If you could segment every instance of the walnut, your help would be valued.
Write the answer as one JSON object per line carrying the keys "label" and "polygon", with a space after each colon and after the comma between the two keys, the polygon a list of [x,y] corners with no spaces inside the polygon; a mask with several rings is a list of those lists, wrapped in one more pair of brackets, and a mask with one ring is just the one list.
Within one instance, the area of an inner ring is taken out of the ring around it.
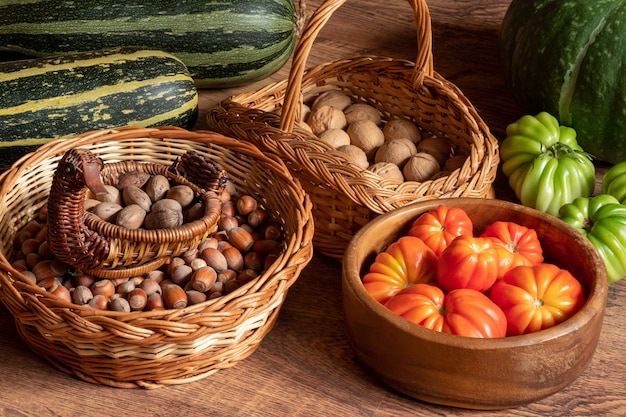
{"label": "walnut", "polygon": [[380,162],[372,165],[367,169],[386,179],[397,180],[404,183],[404,177],[399,167],[392,163],[384,162]]}
{"label": "walnut", "polygon": [[375,156],[375,162],[390,162],[396,164],[399,168],[403,168],[407,160],[417,152],[417,149],[415,145],[410,139],[404,138],[399,138],[384,142],[377,150]]}
{"label": "walnut", "polygon": [[359,120],[348,125],[347,132],[350,136],[351,144],[359,147],[366,153],[368,160],[372,160],[376,151],[384,142],[384,136],[382,131],[372,120]]}
{"label": "walnut", "polygon": [[408,160],[403,169],[404,178],[408,181],[414,181],[421,182],[429,179],[440,171],[440,166],[435,157],[428,153],[423,152],[419,152]]}
{"label": "walnut", "polygon": [[347,93],[341,90],[330,90],[322,93],[317,96],[311,105],[311,111],[315,111],[320,108],[324,106],[328,106],[336,108],[343,111],[347,107],[353,103],[350,97]]}
{"label": "walnut", "polygon": [[341,146],[336,149],[347,154],[349,159],[356,165],[360,168],[365,169],[369,168],[369,162],[365,153],[362,149],[354,145],[349,144],[347,145]]}
{"label": "walnut", "polygon": [[418,152],[425,152],[430,154],[435,157],[439,164],[443,165],[448,158],[450,158],[452,152],[452,148],[449,142],[445,139],[441,137],[437,136],[431,136],[420,141],[417,147]]}
{"label": "walnut", "polygon": [[364,103],[355,103],[347,107],[344,111],[348,125],[358,120],[371,120],[379,126],[382,122],[382,118],[380,112],[374,107],[368,104]]}
{"label": "walnut", "polygon": [[307,121],[311,129],[315,135],[319,135],[322,132],[329,129],[344,129],[347,125],[345,115],[341,109],[329,106],[324,106],[312,111]]}
{"label": "walnut", "polygon": [[334,148],[337,148],[341,146],[350,144],[350,137],[346,131],[342,129],[335,128],[331,128],[320,133],[318,137],[321,140],[327,143]]}
{"label": "walnut", "polygon": [[412,122],[406,119],[397,118],[389,120],[383,127],[383,132],[386,140],[390,140],[398,138],[405,138],[410,139],[413,143],[417,144],[421,139],[421,134],[419,130],[416,125]]}

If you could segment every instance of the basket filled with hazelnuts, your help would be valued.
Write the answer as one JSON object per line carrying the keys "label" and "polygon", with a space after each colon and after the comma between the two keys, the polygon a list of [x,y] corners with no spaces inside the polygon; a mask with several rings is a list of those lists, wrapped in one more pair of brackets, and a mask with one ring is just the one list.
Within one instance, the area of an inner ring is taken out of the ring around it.
{"label": "basket filled with hazelnuts", "polygon": [[320,252],[341,261],[346,246],[357,231],[376,216],[413,202],[435,198],[464,197],[493,197],[492,183],[495,179],[499,160],[498,143],[471,103],[456,86],[434,71],[430,14],[425,0],[410,0],[417,25],[418,54],[415,62],[379,56],[357,56],[326,63],[307,69],[305,65],[317,35],[332,15],[347,0],[325,0],[308,20],[296,46],[288,79],[264,87],[259,90],[235,95],[222,101],[207,114],[207,121],[210,128],[225,135],[252,142],[263,151],[279,155],[311,197],[316,225],[313,245]]}
{"label": "basket filled with hazelnuts", "polygon": [[[175,127],[125,128],[88,132],[68,140],[51,141],[22,158],[0,176],[0,284],[0,300],[14,317],[18,333],[31,349],[60,370],[86,381],[121,388],[153,388],[196,381],[232,366],[252,354],[272,328],[288,290],[312,258],[313,221],[311,200],[278,156],[264,154],[252,144],[207,131],[191,131]],[[137,214],[137,209],[120,219],[121,212],[129,207],[140,205],[148,197],[169,207]],[[134,195],[123,208],[112,209],[116,191],[123,195],[132,189]],[[183,207],[183,212],[175,214],[169,209]],[[104,215],[116,211],[116,218]]]}

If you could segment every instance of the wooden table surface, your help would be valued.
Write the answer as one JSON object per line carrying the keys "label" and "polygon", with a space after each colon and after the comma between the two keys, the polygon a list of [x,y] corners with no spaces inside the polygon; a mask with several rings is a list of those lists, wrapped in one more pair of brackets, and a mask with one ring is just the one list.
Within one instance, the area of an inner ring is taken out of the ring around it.
{"label": "wooden table surface", "polygon": [[[341,311],[340,264],[317,254],[290,291],[276,324],[253,355],[233,367],[196,382],[154,390],[118,389],[83,382],[58,371],[29,350],[16,333],[12,318],[4,306],[0,307],[0,416],[201,416],[410,416],[481,415],[541,416],[626,415],[626,279],[611,286],[601,339],[592,363],[576,381],[558,393],[534,403],[515,409],[485,413],[431,405],[401,395],[389,389],[370,376],[355,360],[345,337]],[[498,138],[502,138],[505,127],[522,114],[505,88],[498,64],[496,42],[499,26],[509,0],[429,0],[433,28],[435,69],[462,89]],[[338,10],[318,38],[309,61],[311,65],[358,54],[375,54],[415,60],[415,27],[409,5],[402,1],[350,0]],[[205,128],[204,115],[214,103],[232,94],[257,89],[268,82],[286,78],[288,65],[267,80],[237,89],[202,91],[198,128]],[[499,198],[510,198],[510,191],[500,175],[496,187]],[[317,7],[320,0],[308,0],[308,10]]]}

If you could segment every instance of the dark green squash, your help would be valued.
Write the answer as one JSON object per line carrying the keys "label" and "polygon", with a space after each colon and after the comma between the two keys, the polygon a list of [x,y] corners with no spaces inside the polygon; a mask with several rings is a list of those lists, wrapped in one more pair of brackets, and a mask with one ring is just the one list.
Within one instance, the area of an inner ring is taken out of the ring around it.
{"label": "dark green squash", "polygon": [[140,50],[129,48],[120,48],[112,50],[94,51],[50,57],[0,63],[0,164],[4,169],[22,155],[53,139],[72,136],[92,130],[114,128],[129,125],[144,127],[164,125],[173,125],[188,128],[192,127],[197,118],[198,106],[198,94],[193,80],[184,64],[174,56],[165,52]]}
{"label": "dark green squash", "polygon": [[0,48],[36,56],[129,46],[166,51],[181,59],[186,65],[199,88],[220,88],[244,84],[263,79],[281,68],[289,59],[295,47],[297,18],[292,0],[155,0],[94,0],[75,2],[60,0],[30,0],[26,2],[0,2]]}
{"label": "dark green squash", "polygon": [[554,115],[561,124],[572,127],[577,131],[578,142],[584,150],[600,160],[615,163],[626,159],[626,56],[626,2],[615,0],[512,0],[504,17],[499,36],[499,52],[506,81],[513,95],[523,109],[530,114],[546,111]]}

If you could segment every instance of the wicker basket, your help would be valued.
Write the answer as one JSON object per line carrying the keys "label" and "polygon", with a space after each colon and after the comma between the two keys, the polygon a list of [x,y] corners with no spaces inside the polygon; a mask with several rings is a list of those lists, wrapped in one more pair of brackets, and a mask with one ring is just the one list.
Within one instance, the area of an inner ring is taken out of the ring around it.
{"label": "wicker basket", "polygon": [[[72,140],[55,141],[22,158],[0,177],[0,226],[3,231],[0,241],[0,299],[14,316],[19,334],[32,349],[59,369],[86,381],[124,388],[154,388],[198,380],[237,363],[254,352],[263,338],[272,328],[288,290],[311,259],[313,230],[310,200],[279,158],[262,153],[253,145],[211,132],[192,132],[178,128],[129,128],[86,133]],[[169,164],[186,151],[193,150],[209,156],[227,171],[238,192],[251,194],[266,207],[268,213],[283,225],[285,237],[284,247],[278,259],[256,278],[224,296],[181,309],[127,313],[95,310],[66,302],[31,283],[10,265],[15,234],[34,217],[47,200],[53,171],[63,153],[70,147],[86,147],[106,161],[144,160]]]}
{"label": "wicker basket", "polygon": [[[306,61],[318,33],[334,12],[346,0],[326,0],[310,18],[296,47],[288,79],[268,86],[258,91],[240,94],[224,100],[208,113],[207,120],[210,128],[228,136],[250,141],[264,151],[277,154],[285,161],[295,177],[300,179],[304,189],[311,197],[316,226],[314,248],[324,254],[341,260],[345,247],[355,233],[375,216],[406,204],[432,198],[492,196],[492,183],[495,178],[499,161],[498,143],[469,101],[455,85],[447,81],[433,70],[431,22],[426,0],[411,0],[417,25],[418,56],[415,63],[386,57],[360,56],[327,63],[305,70]],[[403,182],[385,180],[377,174],[357,168],[344,153],[335,150],[299,126],[302,104],[324,91],[338,88],[350,94],[354,102],[368,103],[379,109],[385,119],[403,117],[413,121],[425,135],[436,135],[447,139],[454,146],[467,152],[468,156],[462,167],[445,176],[422,182],[407,181]]]}
{"label": "wicker basket", "polygon": [[[55,171],[56,178],[48,202],[48,209],[56,213],[66,221],[59,224],[54,242],[50,241],[51,250],[61,259],[86,273],[96,277],[112,279],[125,278],[142,275],[163,265],[172,257],[180,255],[196,247],[212,233],[217,230],[217,225],[221,212],[220,190],[211,188],[206,184],[196,184],[188,178],[170,170],[172,166],[158,163],[126,160],[105,164],[101,172],[103,184],[114,185],[123,173],[142,172],[152,175],[163,175],[175,184],[189,186],[202,201],[204,208],[203,216],[196,220],[184,223],[177,227],[150,230],[144,229],[129,229],[103,220],[91,213],[84,210],[84,195],[88,190],[82,183],[73,181],[77,174],[72,175],[72,181],[65,173],[65,167],[59,165]],[[215,169],[211,161],[194,153],[206,166],[205,171],[215,171],[215,183],[219,183],[226,179],[226,174],[223,170]],[[89,239],[85,239],[85,230],[94,235]],[[96,159],[92,153],[87,152],[85,158]],[[191,167],[197,170],[204,170],[195,164]],[[201,177],[209,177],[208,173]],[[89,247],[84,243],[89,241]]]}

